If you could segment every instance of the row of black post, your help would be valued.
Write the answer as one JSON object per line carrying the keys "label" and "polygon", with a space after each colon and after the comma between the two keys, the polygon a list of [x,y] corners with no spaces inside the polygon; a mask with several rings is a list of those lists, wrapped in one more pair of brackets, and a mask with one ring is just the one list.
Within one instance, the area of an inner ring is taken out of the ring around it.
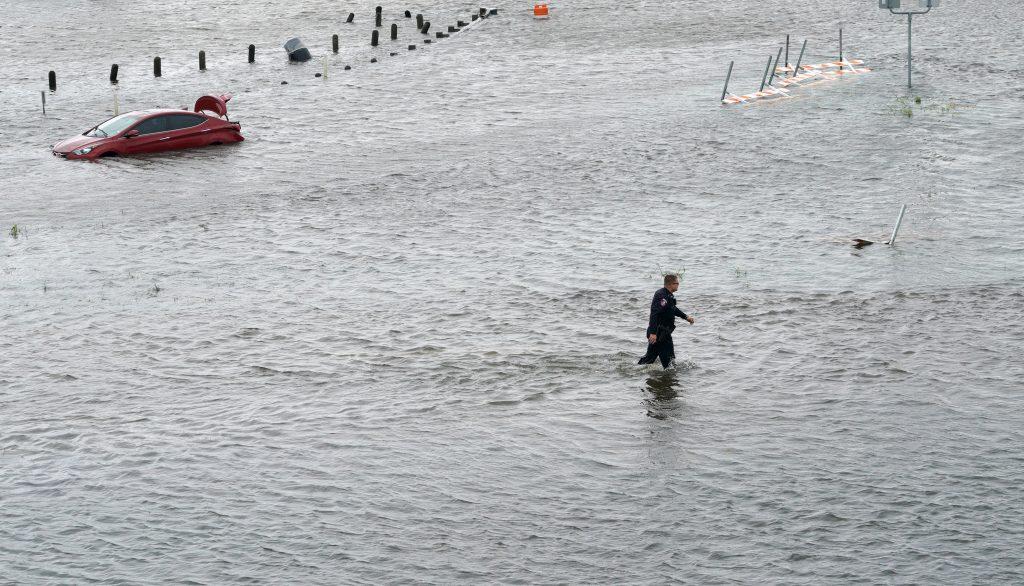
{"label": "row of black post", "polygon": [[[417,30],[424,34],[428,34],[431,25],[430,21],[425,21],[422,14],[415,14]],[[460,31],[462,27],[468,26],[466,22],[459,20],[456,25],[448,27],[448,33],[436,32],[436,38],[447,38],[451,33]],[[480,8],[478,14],[471,15],[471,22],[488,16],[497,14],[497,9]],[[162,77],[162,65],[160,57],[153,57],[153,77]],[[109,79],[111,84],[118,84],[118,64],[111,64]],[[51,70],[48,75],[48,83],[50,91],[56,91],[57,87],[56,72]],[[382,27],[382,6],[377,6],[375,10],[375,27]],[[202,49],[199,53],[199,71],[206,71],[206,53]],[[255,45],[251,44],[248,47],[248,63],[255,63]],[[332,37],[332,50],[336,55],[339,51],[339,36],[335,33]],[[390,40],[398,40],[398,24],[391,24]],[[377,46],[379,37],[378,31],[374,30],[371,35],[371,46]],[[345,23],[353,23],[355,17],[354,13],[350,13]],[[407,9],[404,13],[405,18],[412,18],[411,12]],[[415,49],[415,45],[409,45],[409,50]],[[430,39],[425,39],[428,44]]]}

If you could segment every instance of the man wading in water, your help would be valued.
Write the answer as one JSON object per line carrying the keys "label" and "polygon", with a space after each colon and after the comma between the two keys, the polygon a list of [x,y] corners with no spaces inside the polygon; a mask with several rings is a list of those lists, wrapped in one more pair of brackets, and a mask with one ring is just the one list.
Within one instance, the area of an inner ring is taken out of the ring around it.
{"label": "man wading in water", "polygon": [[677,315],[692,324],[696,321],[687,315],[676,307],[676,300],[673,294],[679,287],[679,277],[673,273],[664,276],[664,287],[658,290],[654,295],[651,305],[649,324],[647,334],[649,344],[645,355],[640,359],[638,364],[650,364],[659,358],[664,368],[668,368],[670,363],[674,358],[674,347],[671,333],[675,329],[674,320]]}

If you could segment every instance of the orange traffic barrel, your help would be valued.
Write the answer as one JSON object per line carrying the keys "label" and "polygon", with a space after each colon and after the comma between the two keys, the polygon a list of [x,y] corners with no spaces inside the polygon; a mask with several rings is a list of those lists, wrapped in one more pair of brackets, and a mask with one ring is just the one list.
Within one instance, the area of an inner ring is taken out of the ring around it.
{"label": "orange traffic barrel", "polygon": [[534,9],[534,18],[548,18],[549,15],[548,6],[547,4],[535,4]]}

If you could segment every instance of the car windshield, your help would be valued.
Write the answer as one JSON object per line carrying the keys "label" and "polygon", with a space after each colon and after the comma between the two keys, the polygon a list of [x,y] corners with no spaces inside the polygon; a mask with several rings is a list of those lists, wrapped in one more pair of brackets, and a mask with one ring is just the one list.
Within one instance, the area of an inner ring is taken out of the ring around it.
{"label": "car windshield", "polygon": [[130,114],[124,114],[110,119],[85,133],[86,136],[95,137],[104,137],[116,135],[124,130],[137,121],[140,117]]}

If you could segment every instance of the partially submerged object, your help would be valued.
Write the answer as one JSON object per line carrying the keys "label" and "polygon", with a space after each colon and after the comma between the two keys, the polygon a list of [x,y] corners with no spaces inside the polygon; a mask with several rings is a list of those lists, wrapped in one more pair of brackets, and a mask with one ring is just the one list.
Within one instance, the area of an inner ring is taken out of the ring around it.
{"label": "partially submerged object", "polygon": [[[890,238],[885,244],[894,245],[907,208],[907,204],[902,204]],[[874,241],[867,240],[859,238],[854,238],[854,247],[860,249],[869,245],[874,244]]]}
{"label": "partially submerged object", "polygon": [[155,109],[130,112],[116,116],[91,128],[82,134],[59,142],[53,146],[52,151],[55,156],[70,159],[96,159],[101,157],[130,155],[240,142],[244,140],[240,132],[240,123],[228,120],[226,103],[232,98],[230,94],[216,95],[204,95],[196,101],[193,111],[169,109]]}
{"label": "partially submerged object", "polygon": [[284,47],[289,56],[289,60],[299,62],[304,62],[310,60],[312,57],[308,49],[298,37],[290,39],[285,43]]}
{"label": "partially submerged object", "polygon": [[872,71],[868,68],[856,66],[865,64],[863,60],[851,59],[810,65],[790,66],[776,66],[770,80],[759,91],[744,95],[736,95],[726,91],[721,101],[727,105],[740,104],[768,98],[791,97],[789,88],[802,86],[824,81],[837,79],[845,75],[863,74]]}

